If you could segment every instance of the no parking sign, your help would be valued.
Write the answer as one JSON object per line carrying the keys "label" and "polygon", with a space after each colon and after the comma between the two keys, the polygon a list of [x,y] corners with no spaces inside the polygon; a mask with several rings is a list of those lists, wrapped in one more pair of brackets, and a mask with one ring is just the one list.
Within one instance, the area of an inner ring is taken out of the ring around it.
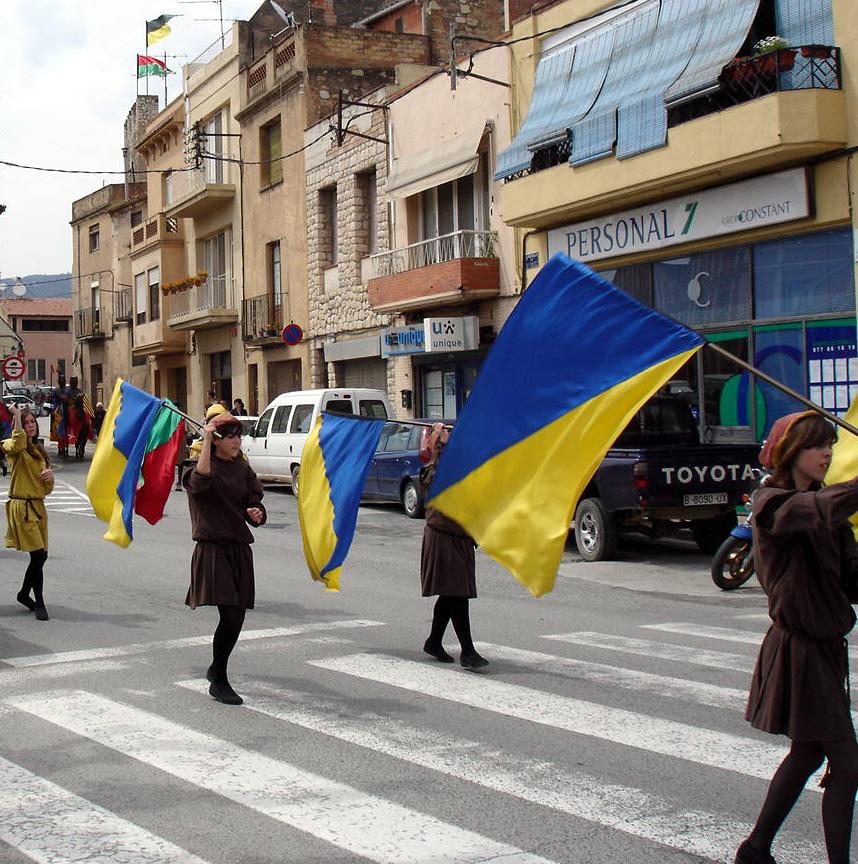
{"label": "no parking sign", "polygon": [[24,362],[20,357],[12,355],[3,359],[2,364],[2,369],[4,377],[8,379],[19,379],[23,377],[25,369]]}

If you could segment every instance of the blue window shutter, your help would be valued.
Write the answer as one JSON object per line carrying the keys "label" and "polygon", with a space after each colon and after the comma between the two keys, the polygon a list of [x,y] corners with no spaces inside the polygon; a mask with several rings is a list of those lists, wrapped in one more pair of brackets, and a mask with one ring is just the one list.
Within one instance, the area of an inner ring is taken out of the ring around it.
{"label": "blue window shutter", "polygon": [[834,34],[832,0],[776,0],[776,25],[778,33],[792,46],[818,44],[830,46],[834,45]]}

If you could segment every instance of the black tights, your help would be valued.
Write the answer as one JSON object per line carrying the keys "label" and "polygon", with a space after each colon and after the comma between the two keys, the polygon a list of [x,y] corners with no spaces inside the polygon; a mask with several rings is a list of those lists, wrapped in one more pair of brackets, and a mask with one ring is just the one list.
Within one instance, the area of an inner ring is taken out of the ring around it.
{"label": "black tights", "polygon": [[749,838],[752,845],[761,852],[769,851],[775,836],[802,792],[808,779],[827,757],[829,765],[822,802],[822,819],[829,864],[848,864],[854,803],[858,784],[858,744],[854,741],[838,742],[794,742],[788,754],[775,772],[757,822]]}
{"label": "black tights", "polygon": [[440,595],[437,600],[434,609],[432,627],[429,640],[432,644],[440,646],[449,621],[451,621],[464,654],[471,654],[476,652],[471,636],[469,616],[469,598],[465,597]]}
{"label": "black tights", "polygon": [[35,602],[39,606],[44,605],[43,590],[44,579],[43,568],[48,556],[46,548],[29,552],[30,558],[30,562],[26,570],[20,593],[23,596],[29,596],[31,590],[32,590]]}
{"label": "black tights", "polygon": [[223,684],[228,683],[227,674],[227,666],[230,655],[239,637],[245,618],[245,608],[235,606],[219,605],[218,609],[220,617],[213,639],[213,660],[211,668],[214,683]]}

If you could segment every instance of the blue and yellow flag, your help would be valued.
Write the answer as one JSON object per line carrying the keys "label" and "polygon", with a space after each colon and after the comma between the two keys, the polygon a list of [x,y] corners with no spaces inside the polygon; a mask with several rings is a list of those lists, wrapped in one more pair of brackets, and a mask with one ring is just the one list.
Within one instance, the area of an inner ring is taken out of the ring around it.
{"label": "blue and yellow flag", "polygon": [[[842,429],[838,429],[838,436],[832,448],[832,456],[830,466],[825,477],[825,483],[829,485],[850,480],[858,476],[858,437]],[[858,397],[852,403],[843,419],[854,426],[858,426]],[[850,516],[850,522],[857,541],[858,539],[858,512]]]}
{"label": "blue and yellow flag", "polygon": [[364,489],[372,457],[376,450],[384,424],[384,420],[369,420],[348,415],[322,414],[307,439],[302,452],[298,501],[298,510],[305,557],[313,579],[324,583],[327,590],[338,591],[340,572],[354,535],[360,499]]}
{"label": "blue and yellow flag", "polygon": [[133,538],[132,521],[141,468],[152,428],[163,402],[159,399],[118,377],[105,417],[87,478],[87,492],[97,517],[109,525],[103,538],[126,548]]}
{"label": "blue and yellow flag", "polygon": [[579,263],[559,254],[551,259],[522,296],[491,349],[439,462],[427,503],[459,523],[489,555],[508,569],[536,597],[552,589],[577,501],[607,450],[642,404],[705,344],[701,336],[631,298]]}

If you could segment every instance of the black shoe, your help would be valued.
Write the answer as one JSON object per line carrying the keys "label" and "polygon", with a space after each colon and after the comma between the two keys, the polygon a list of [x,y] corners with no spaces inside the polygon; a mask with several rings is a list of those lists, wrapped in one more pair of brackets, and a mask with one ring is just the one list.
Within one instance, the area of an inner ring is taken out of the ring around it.
{"label": "black shoe", "polygon": [[467,654],[463,653],[460,659],[460,662],[463,667],[474,669],[481,668],[489,665],[489,661],[484,658],[475,651]]}
{"label": "black shoe", "polygon": [[35,611],[35,618],[40,621],[49,621],[49,615],[47,610],[44,604],[35,604],[34,613]]}
{"label": "black shoe", "polygon": [[450,654],[446,652],[440,644],[436,645],[427,639],[423,647],[423,651],[427,654],[434,657],[442,663],[455,663],[454,659]]}
{"label": "black shoe", "polygon": [[228,682],[219,683],[211,682],[209,689],[209,695],[215,700],[228,705],[239,705],[243,704],[243,700],[233,689]]}
{"label": "black shoe", "polygon": [[206,670],[205,677],[209,683],[213,683],[215,679],[214,671],[213,670],[213,666],[211,666]]}
{"label": "black shoe", "polygon": [[29,596],[29,595],[21,591],[16,596],[17,601],[24,606],[30,611],[34,611],[36,608],[36,603]]}
{"label": "black shoe", "polygon": [[761,852],[751,845],[747,838],[740,846],[736,853],[735,864],[778,864],[769,851]]}

